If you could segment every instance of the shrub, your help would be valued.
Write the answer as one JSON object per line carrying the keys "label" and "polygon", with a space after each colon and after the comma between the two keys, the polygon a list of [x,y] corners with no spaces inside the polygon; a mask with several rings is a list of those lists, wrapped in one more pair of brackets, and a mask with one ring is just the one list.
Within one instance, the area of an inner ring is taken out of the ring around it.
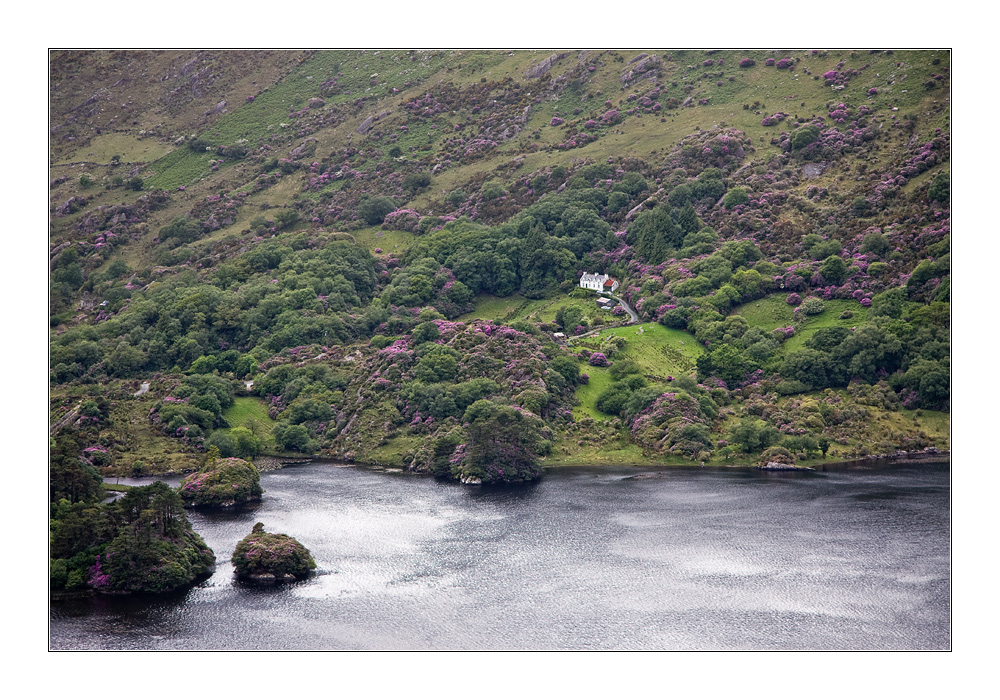
{"label": "shrub", "polygon": [[495,181],[488,181],[481,186],[481,194],[483,199],[488,201],[500,198],[506,194],[504,187],[499,183]]}
{"label": "shrub", "polygon": [[605,367],[610,364],[606,357],[602,352],[596,352],[591,354],[587,362],[592,366],[599,367]]}
{"label": "shrub", "polygon": [[402,182],[403,189],[411,193],[415,193],[427,187],[431,184],[431,177],[426,173],[410,173],[405,176]]}
{"label": "shrub", "polygon": [[766,464],[770,462],[777,462],[787,464],[794,464],[794,457],[786,448],[776,445],[767,448],[762,454],[761,459],[761,464]]}
{"label": "shrub", "polygon": [[803,301],[800,308],[807,315],[816,315],[822,312],[825,307],[823,301],[816,297],[811,297]]}
{"label": "shrub", "polygon": [[750,58],[744,58],[739,62],[739,67],[743,68],[747,68],[751,67],[755,65],[755,60]]}

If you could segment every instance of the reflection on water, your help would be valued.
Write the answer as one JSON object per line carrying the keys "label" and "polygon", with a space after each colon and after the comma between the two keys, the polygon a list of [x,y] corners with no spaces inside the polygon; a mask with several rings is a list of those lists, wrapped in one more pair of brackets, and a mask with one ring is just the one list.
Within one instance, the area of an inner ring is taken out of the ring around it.
{"label": "reflection on water", "polygon": [[[190,519],[216,553],[219,564],[214,576],[193,589],[164,598],[100,598],[54,603],[51,607],[50,646],[60,649],[941,649],[950,647],[949,465],[926,464],[864,472],[764,473],[747,470],[675,470],[637,479],[642,470],[558,470],[537,484],[509,490],[471,489],[418,477],[316,463],[263,473],[264,500],[237,512],[191,512]],[[248,586],[234,582],[229,559],[236,544],[259,519],[270,531],[291,534],[311,549],[319,570],[310,580],[279,586]]]}

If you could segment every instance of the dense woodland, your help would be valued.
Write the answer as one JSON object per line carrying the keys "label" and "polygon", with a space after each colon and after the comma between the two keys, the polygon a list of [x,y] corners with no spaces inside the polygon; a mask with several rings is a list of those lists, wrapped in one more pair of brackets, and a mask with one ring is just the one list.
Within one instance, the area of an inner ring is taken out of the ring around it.
{"label": "dense woodland", "polygon": [[[486,484],[532,480],[558,464],[807,463],[948,447],[950,394],[950,59],[948,51],[603,51],[559,53],[450,51],[254,52],[52,52],[50,59],[50,465],[55,589],[94,586],[92,566],[126,536],[119,504],[101,505],[101,476],[196,471],[218,456],[253,460],[259,455],[316,454],[425,472],[441,479]],[[639,316],[600,309],[577,281],[585,271],[607,273],[621,283],[617,293]],[[83,542],[71,531],[82,517],[103,535]]]}

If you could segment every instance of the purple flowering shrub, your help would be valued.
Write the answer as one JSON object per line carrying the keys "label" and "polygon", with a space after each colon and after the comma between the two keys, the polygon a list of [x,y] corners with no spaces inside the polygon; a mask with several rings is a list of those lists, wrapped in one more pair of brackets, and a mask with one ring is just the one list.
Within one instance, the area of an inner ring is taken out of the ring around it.
{"label": "purple flowering shrub", "polygon": [[764,118],[761,122],[762,126],[768,127],[773,126],[779,123],[785,119],[789,116],[787,113],[779,112]]}
{"label": "purple flowering shrub", "polygon": [[593,352],[588,359],[588,364],[597,367],[606,367],[610,365],[610,363],[604,353],[598,352]]}
{"label": "purple flowering shrub", "polygon": [[415,211],[411,209],[398,209],[387,214],[382,223],[383,230],[390,230],[403,231],[411,233],[419,233],[420,215]]}

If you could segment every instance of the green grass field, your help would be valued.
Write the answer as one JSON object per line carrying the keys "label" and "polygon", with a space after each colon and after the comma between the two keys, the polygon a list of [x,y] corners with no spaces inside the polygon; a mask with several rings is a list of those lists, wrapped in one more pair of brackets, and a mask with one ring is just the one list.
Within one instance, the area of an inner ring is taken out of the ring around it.
{"label": "green grass field", "polygon": [[590,325],[609,325],[628,317],[616,317],[610,312],[601,310],[596,304],[597,295],[578,298],[562,294],[546,299],[529,299],[517,293],[508,297],[497,297],[490,295],[480,295],[476,297],[476,305],[475,310],[462,316],[457,320],[467,321],[478,319],[492,319],[506,323],[522,320],[534,323],[554,323],[558,310],[562,307],[580,309]]}
{"label": "green grass field", "polygon": [[581,403],[573,408],[574,419],[580,420],[586,416],[597,420],[610,420],[613,416],[608,416],[596,408],[596,399],[612,384],[612,379],[607,368],[590,367],[586,361],[580,361],[580,371],[589,375],[589,383],[577,386],[576,397]]}
{"label": "green grass field", "polygon": [[[655,323],[646,323],[629,326],[624,326],[601,331],[596,337],[604,339],[613,336],[624,338],[628,344],[620,356],[635,361],[646,375],[653,377],[677,376],[692,373],[695,368],[697,359],[704,351],[704,347],[689,333],[675,329],[671,329]],[[594,338],[588,338],[583,341],[593,341]]]}
{"label": "green grass field", "polygon": [[[393,255],[400,259],[404,255],[415,238],[413,234],[402,231],[384,231],[379,227],[370,227],[350,232],[359,246],[365,247],[375,255]],[[375,253],[376,249],[380,249],[382,253]]]}
{"label": "green grass field", "polygon": [[266,450],[273,451],[274,447],[274,439],[271,432],[276,422],[268,416],[268,407],[259,399],[255,397],[237,397],[231,406],[224,411],[223,416],[231,428],[240,427],[248,428],[263,441]]}
{"label": "green grass field", "polygon": [[113,156],[120,156],[123,163],[137,163],[150,162],[162,157],[171,150],[170,146],[162,143],[153,138],[138,138],[129,134],[112,132],[99,135],[60,162],[67,162],[89,161],[106,164],[111,162]]}
{"label": "green grass field", "polygon": [[[691,374],[695,369],[697,359],[705,350],[691,334],[652,323],[632,326],[625,326],[602,331],[596,336],[576,341],[577,345],[587,345],[596,348],[600,339],[615,336],[623,338],[627,341],[627,347],[614,359],[628,359],[636,362],[646,376],[663,381],[670,376],[676,377]],[[574,415],[578,420],[588,416],[602,421],[613,418],[596,409],[596,399],[613,383],[608,368],[591,367],[586,361],[580,361],[581,371],[590,375],[590,382],[577,388],[576,397],[581,403],[574,408]]]}
{"label": "green grass field", "polygon": [[[851,328],[867,322],[868,310],[855,300],[824,300],[824,311],[814,316],[806,316],[802,323],[793,323],[793,307],[785,302],[785,293],[771,295],[762,299],[744,304],[734,309],[733,314],[742,316],[751,326],[758,326],[769,331],[782,326],[795,325],[796,335],[784,342],[785,352],[792,352],[803,348],[806,341],[821,328],[836,326]],[[853,314],[851,318],[843,319],[839,316],[848,309]]]}

